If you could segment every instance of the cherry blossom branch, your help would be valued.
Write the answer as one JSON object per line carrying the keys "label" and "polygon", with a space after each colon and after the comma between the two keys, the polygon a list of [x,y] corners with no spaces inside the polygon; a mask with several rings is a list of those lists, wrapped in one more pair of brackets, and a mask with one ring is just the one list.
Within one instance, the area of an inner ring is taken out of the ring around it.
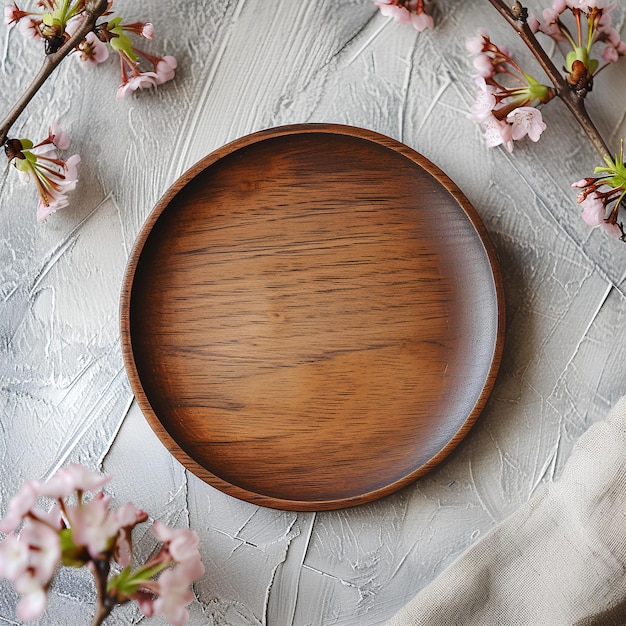
{"label": "cherry blossom branch", "polygon": [[574,90],[567,82],[537,40],[527,22],[527,10],[517,1],[511,8],[502,0],[489,0],[494,7],[516,31],[524,43],[533,54],[544,71],[554,86],[556,94],[570,111],[602,158],[611,157],[611,151],[597,129],[587,112],[584,99],[587,92]]}
{"label": "cherry blossom branch", "polygon": [[110,570],[110,562],[103,559],[98,559],[93,561],[93,567],[92,572],[95,579],[97,591],[97,605],[96,612],[93,619],[92,626],[101,626],[114,607],[116,603],[111,603],[111,599],[107,592],[107,583]]}
{"label": "cherry blossom branch", "polygon": [[108,0],[87,0],[84,12],[85,19],[76,31],[58,51],[47,55],[39,72],[31,84],[14,106],[0,126],[0,145],[4,144],[12,126],[19,117],[41,87],[64,58],[84,39],[87,34],[92,31],[99,17],[107,10]]}
{"label": "cherry blossom branch", "polygon": [[[129,502],[117,509],[109,508],[111,498],[101,490],[110,478],[77,464],[69,464],[45,482],[33,480],[27,482],[9,502],[7,514],[0,522],[0,532],[7,536],[0,542],[0,579],[9,579],[22,596],[16,608],[16,615],[22,622],[40,618],[46,609],[47,594],[59,564],[71,567],[87,566],[94,576],[98,601],[91,626],[101,626],[115,607],[134,600],[147,618],[159,614],[171,624],[185,624],[189,619],[188,605],[195,599],[191,587],[205,572],[200,553],[198,533],[190,529],[174,529],[156,519],[152,525],[152,533],[162,545],[157,554],[141,567],[132,571],[132,534],[137,525],[148,521],[148,513]],[[48,511],[38,506],[38,500],[56,500]],[[111,576],[112,562],[122,570]],[[83,498],[86,491],[94,495]]]}

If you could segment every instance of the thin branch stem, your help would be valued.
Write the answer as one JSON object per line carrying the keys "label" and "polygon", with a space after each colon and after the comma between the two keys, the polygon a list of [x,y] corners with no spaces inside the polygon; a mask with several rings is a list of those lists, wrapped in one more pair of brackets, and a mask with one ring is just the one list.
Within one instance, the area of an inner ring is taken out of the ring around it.
{"label": "thin branch stem", "polygon": [[98,18],[107,10],[108,0],[88,0],[84,12],[85,18],[80,27],[57,52],[47,55],[39,72],[31,84],[11,110],[0,126],[0,145],[4,144],[13,125],[41,87],[60,63],[85,37],[94,27]]}
{"label": "thin branch stem", "polygon": [[107,584],[110,567],[110,562],[105,559],[97,559],[91,562],[92,566],[92,572],[95,578],[97,593],[97,608],[93,619],[92,626],[101,626],[110,613],[112,608],[107,591]]}
{"label": "thin branch stem", "polygon": [[521,9],[521,5],[511,8],[502,0],[489,0],[496,9],[516,31],[522,40],[532,53],[554,86],[556,94],[568,108],[590,140],[594,147],[602,157],[611,157],[611,153],[609,148],[589,116],[585,106],[584,95],[577,92],[571,88],[538,41],[524,18],[517,14],[517,10]]}

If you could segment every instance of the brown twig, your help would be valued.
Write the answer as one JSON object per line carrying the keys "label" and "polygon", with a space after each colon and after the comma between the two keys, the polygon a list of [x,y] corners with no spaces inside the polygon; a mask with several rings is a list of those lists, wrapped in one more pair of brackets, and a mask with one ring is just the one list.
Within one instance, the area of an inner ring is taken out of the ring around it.
{"label": "brown twig", "polygon": [[31,84],[11,110],[0,126],[0,145],[4,145],[11,128],[35,95],[54,70],[60,63],[85,37],[94,27],[98,18],[107,10],[108,0],[87,0],[84,13],[85,19],[78,29],[59,50],[46,56],[41,69]]}
{"label": "brown twig", "polygon": [[570,87],[565,79],[539,43],[526,21],[525,11],[518,2],[510,8],[503,0],[489,0],[496,9],[516,31],[522,40],[532,53],[554,86],[556,94],[565,104],[584,131],[594,147],[602,157],[611,157],[610,150],[591,119],[585,107],[584,94],[579,93]]}
{"label": "brown twig", "polygon": [[91,570],[95,579],[97,594],[97,608],[92,622],[92,626],[101,626],[112,610],[112,606],[107,591],[107,585],[110,568],[110,562],[106,559],[96,559],[91,562]]}

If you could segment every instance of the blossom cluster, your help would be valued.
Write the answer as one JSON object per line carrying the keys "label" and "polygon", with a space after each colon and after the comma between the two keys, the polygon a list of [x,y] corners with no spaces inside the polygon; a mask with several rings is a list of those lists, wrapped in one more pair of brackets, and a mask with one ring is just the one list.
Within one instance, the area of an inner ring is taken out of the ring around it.
{"label": "blossom cluster", "polygon": [[[162,543],[160,550],[142,566],[133,571],[131,530],[148,519],[148,514],[129,502],[117,510],[110,508],[110,497],[101,490],[110,477],[87,469],[78,464],[71,464],[60,470],[46,482],[28,481],[10,501],[6,516],[0,522],[0,531],[8,536],[0,543],[0,577],[12,581],[15,588],[22,596],[17,608],[17,617],[22,620],[36,619],[44,613],[47,600],[47,592],[59,564],[76,567],[87,565],[97,579],[97,587],[106,597],[99,596],[100,615],[103,620],[115,605],[135,599],[145,616],[160,615],[173,624],[186,623],[190,616],[186,607],[194,598],[190,585],[202,576],[204,569],[198,549],[198,536],[193,530],[173,529],[158,520],[152,526],[153,535]],[[55,502],[48,511],[36,506],[41,497]],[[112,562],[119,571],[110,577]]]}
{"label": "blossom cluster", "polygon": [[[93,67],[106,61],[112,55],[117,55],[121,72],[121,82],[117,90],[117,99],[123,99],[139,89],[155,87],[173,79],[177,65],[176,58],[170,55],[159,56],[148,52],[137,45],[136,40],[153,40],[155,35],[154,28],[151,22],[127,21],[119,16],[113,16],[112,7],[115,0],[108,0],[105,11],[84,38],[78,42],[70,54],[85,67]],[[52,213],[68,204],[66,194],[75,188],[77,180],[76,167],[81,158],[76,154],[65,160],[60,157],[58,151],[67,148],[67,135],[53,132],[52,127],[48,138],[35,145],[28,139],[7,138],[4,145],[9,161],[14,164],[23,180],[34,180],[39,193],[37,216],[38,221],[43,221]],[[19,7],[16,0],[4,8],[4,21],[11,27],[16,26],[26,37],[45,42],[46,54],[54,54],[82,28],[89,28],[86,24],[87,0],[37,0],[34,10],[27,10]]]}
{"label": "blossom cluster", "polygon": [[375,0],[375,4],[381,12],[382,15],[394,18],[399,23],[411,24],[416,30],[420,32],[426,29],[433,29],[434,25],[433,17],[426,11],[423,0]]}
{"label": "blossom cluster", "polygon": [[[170,55],[160,56],[151,54],[138,47],[130,35],[151,41],[155,35],[152,23],[139,21],[127,22],[120,17],[112,17],[113,0],[109,0],[107,12],[103,16],[104,20],[96,25],[77,46],[75,56],[87,67],[92,67],[107,60],[111,50],[118,55],[121,69],[121,83],[116,95],[121,99],[139,88],[154,87],[173,79],[177,65],[176,58]],[[25,36],[35,39],[43,39],[46,44],[46,52],[52,53],[59,49],[77,30],[84,21],[85,0],[39,0],[37,11],[26,11],[19,8],[15,1],[5,7],[5,22],[11,26],[16,25]],[[142,60],[147,67],[142,67]]]}
{"label": "blossom cluster", "polygon": [[80,156],[75,154],[66,159],[61,158],[58,151],[69,149],[69,139],[66,133],[54,122],[49,129],[48,137],[34,146],[31,140],[25,138],[8,140],[5,146],[5,151],[10,162],[14,163],[20,177],[25,183],[33,179],[39,192],[39,201],[37,209],[37,221],[44,221],[51,213],[68,205],[67,193],[75,189],[78,179],[77,166],[80,161]]}
{"label": "blossom cluster", "polygon": [[[621,56],[626,55],[626,42],[621,40],[619,32],[611,26],[611,12],[616,5],[608,0],[554,0],[551,8],[544,8],[541,19],[531,15],[528,22],[532,32],[541,32],[549,36],[558,44],[565,44],[572,47],[565,57],[566,78],[569,85],[576,90],[585,92],[591,90],[594,76],[607,64],[617,62]],[[592,57],[592,50],[598,44],[603,44],[601,56],[606,63],[600,68],[600,61]],[[564,15],[567,11],[571,15],[575,30],[568,28]]]}
{"label": "blossom cluster", "polygon": [[546,126],[537,105],[550,101],[555,95],[553,88],[544,85],[522,70],[505,47],[500,47],[493,43],[487,33],[481,29],[476,37],[467,39],[466,48],[473,57],[473,64],[478,73],[473,76],[477,89],[477,95],[469,117],[484,126],[485,138],[488,147],[503,145],[510,153],[513,149],[513,142],[526,136],[534,142],[538,141]]}
{"label": "blossom cluster", "polygon": [[596,167],[595,172],[602,175],[595,177],[586,177],[572,184],[572,187],[580,189],[578,196],[578,203],[582,206],[583,210],[581,215],[583,220],[591,227],[600,226],[610,234],[621,239],[626,240],[623,224],[619,220],[619,205],[626,195],[626,166],[624,162],[622,145],[619,155],[613,160],[605,156],[606,167]]}

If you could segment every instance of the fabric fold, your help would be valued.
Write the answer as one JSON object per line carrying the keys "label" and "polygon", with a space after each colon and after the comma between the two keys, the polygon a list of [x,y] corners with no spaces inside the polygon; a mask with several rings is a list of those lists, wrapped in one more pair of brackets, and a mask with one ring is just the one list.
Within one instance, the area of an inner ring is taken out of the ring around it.
{"label": "fabric fold", "polygon": [[626,626],[626,396],[619,400],[605,420],[593,424],[575,445],[560,478],[539,488],[530,500],[473,546],[393,617],[386,626],[490,625],[543,626]]}

